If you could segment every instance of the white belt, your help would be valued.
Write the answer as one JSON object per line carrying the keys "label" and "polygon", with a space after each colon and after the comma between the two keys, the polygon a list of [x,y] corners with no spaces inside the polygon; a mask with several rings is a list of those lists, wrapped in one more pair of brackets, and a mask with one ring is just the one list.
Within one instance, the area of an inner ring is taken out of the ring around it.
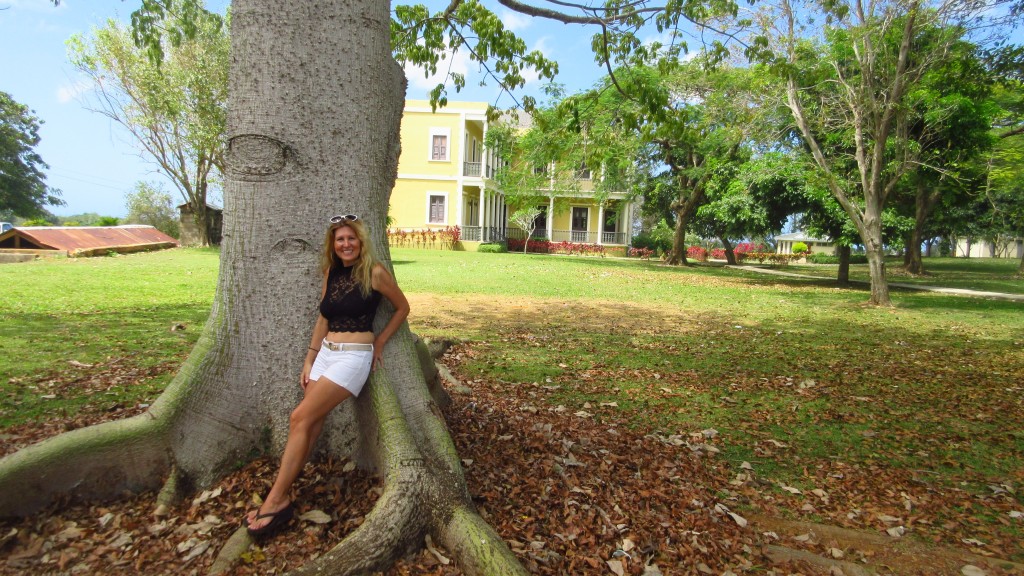
{"label": "white belt", "polygon": [[323,340],[323,346],[333,351],[373,351],[373,344],[347,343],[340,343]]}

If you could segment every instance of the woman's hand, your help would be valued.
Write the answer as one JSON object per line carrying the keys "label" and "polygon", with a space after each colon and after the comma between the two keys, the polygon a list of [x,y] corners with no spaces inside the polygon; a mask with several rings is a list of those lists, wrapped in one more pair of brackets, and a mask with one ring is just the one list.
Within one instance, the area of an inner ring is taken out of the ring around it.
{"label": "woman's hand", "polygon": [[309,378],[311,371],[313,362],[307,358],[304,364],[302,373],[300,379],[300,385],[304,391],[309,383],[310,378]]}
{"label": "woman's hand", "polygon": [[377,368],[383,365],[383,350],[384,346],[383,343],[380,343],[378,338],[373,344],[373,356],[372,360],[371,369],[375,371]]}

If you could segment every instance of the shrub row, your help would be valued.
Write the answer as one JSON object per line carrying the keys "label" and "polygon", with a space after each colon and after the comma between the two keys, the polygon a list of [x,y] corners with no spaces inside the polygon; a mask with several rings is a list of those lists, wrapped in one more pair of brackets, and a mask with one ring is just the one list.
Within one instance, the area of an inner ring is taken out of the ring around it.
{"label": "shrub row", "polygon": [[627,254],[631,257],[637,257],[644,260],[649,260],[655,253],[655,251],[649,248],[643,247],[630,247]]}
{"label": "shrub row", "polygon": [[[839,256],[823,254],[812,254],[807,257],[807,262],[815,264],[839,264]],[[850,264],[867,264],[867,257],[863,254],[852,254],[850,257]]]}
{"label": "shrub row", "polygon": [[[749,242],[744,242],[736,245],[733,250],[738,259],[741,258],[740,254],[745,254],[755,252],[766,252],[766,246],[760,243],[756,244]],[[710,257],[714,259],[722,260],[726,259],[726,252],[724,248],[713,248],[710,252]]]}
{"label": "shrub row", "polygon": [[737,262],[751,261],[755,261],[761,264],[768,263],[774,265],[787,265],[791,262],[802,259],[805,255],[801,254],[779,254],[772,252],[751,252],[749,253],[737,254]]}
{"label": "shrub row", "polygon": [[461,236],[461,229],[457,226],[451,226],[441,229],[403,230],[387,230],[389,246],[403,247],[454,249]]}
{"label": "shrub row", "polygon": [[507,253],[508,249],[504,243],[485,243],[479,245],[478,252],[485,253]]}
{"label": "shrub row", "polygon": [[[605,253],[604,246],[597,244],[581,243],[567,242],[569,241],[554,242],[547,240],[531,240],[528,241],[526,249],[528,252],[541,253],[554,253],[576,255],[591,255],[604,257]],[[508,239],[507,244],[509,252],[522,252],[524,245],[524,240],[518,239]]]}

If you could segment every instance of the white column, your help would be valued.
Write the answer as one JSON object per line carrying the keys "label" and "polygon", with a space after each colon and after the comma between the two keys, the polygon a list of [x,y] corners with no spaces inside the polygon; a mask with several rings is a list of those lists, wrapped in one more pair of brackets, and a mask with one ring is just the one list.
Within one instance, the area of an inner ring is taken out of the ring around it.
{"label": "white column", "polygon": [[476,221],[480,228],[480,242],[486,242],[483,238],[483,204],[486,200],[487,196],[487,190],[480,188],[480,200],[476,206],[476,211],[479,212],[479,216]]}
{"label": "white column", "polygon": [[596,243],[600,245],[603,244],[603,237],[604,215],[604,206],[601,202],[598,207],[597,234],[597,239]]}
{"label": "white column", "polygon": [[497,215],[498,193],[496,192],[491,198],[489,210],[490,212],[491,227],[497,229]]}
{"label": "white column", "polygon": [[554,196],[549,196],[549,200],[548,211],[546,220],[547,228],[547,238],[549,241],[553,240],[553,229],[554,207]]}

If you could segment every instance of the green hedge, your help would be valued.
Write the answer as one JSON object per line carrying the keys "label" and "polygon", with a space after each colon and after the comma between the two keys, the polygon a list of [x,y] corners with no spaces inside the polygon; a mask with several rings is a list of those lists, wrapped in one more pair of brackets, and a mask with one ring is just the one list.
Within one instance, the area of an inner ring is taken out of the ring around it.
{"label": "green hedge", "polygon": [[508,251],[507,246],[503,243],[483,243],[485,244],[480,244],[477,251],[483,253],[507,253]]}
{"label": "green hedge", "polygon": [[[839,257],[837,256],[824,254],[812,254],[807,257],[807,262],[814,264],[839,264]],[[860,254],[854,254],[850,256],[850,264],[867,264],[867,259],[866,255]]]}

